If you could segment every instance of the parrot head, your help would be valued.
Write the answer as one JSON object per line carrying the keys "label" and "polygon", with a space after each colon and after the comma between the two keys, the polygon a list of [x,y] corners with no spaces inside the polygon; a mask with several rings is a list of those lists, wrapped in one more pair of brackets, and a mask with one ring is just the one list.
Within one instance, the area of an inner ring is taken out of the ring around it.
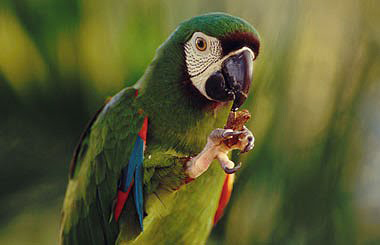
{"label": "parrot head", "polygon": [[251,83],[253,74],[253,62],[258,55],[260,42],[257,33],[250,24],[241,19],[223,14],[211,14],[193,18],[180,26],[176,33],[187,34],[184,43],[184,49],[185,67],[190,85],[207,100],[216,102],[233,101],[232,110],[236,110],[243,104],[247,97]]}
{"label": "parrot head", "polygon": [[180,24],[175,31],[161,46],[158,50],[155,58],[150,67],[148,74],[160,74],[161,78],[155,77],[148,87],[153,90],[157,91],[158,81],[161,81],[161,89],[180,88],[182,96],[190,98],[202,107],[233,101],[232,110],[236,110],[243,104],[247,97],[251,84],[253,73],[253,62],[258,56],[260,44],[260,39],[256,30],[247,22],[243,19],[222,13],[212,13],[195,17]]}

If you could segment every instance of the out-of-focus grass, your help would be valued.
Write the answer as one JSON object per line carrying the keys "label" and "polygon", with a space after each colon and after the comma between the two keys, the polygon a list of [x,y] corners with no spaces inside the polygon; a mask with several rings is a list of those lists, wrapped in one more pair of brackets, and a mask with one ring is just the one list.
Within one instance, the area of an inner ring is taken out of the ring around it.
{"label": "out-of-focus grass", "polygon": [[105,98],[137,80],[153,57],[155,50],[182,20],[204,12],[223,11],[243,17],[254,25],[262,35],[262,50],[255,66],[253,94],[246,105],[254,115],[250,125],[256,137],[256,149],[247,156],[243,156],[244,168],[239,174],[231,202],[225,216],[212,233],[208,243],[245,244],[267,243],[276,244],[346,244],[379,242],[380,200],[378,165],[380,158],[377,152],[380,145],[379,95],[380,59],[378,53],[380,43],[378,3],[374,1],[339,0],[335,1],[256,0],[218,1],[124,1],[77,0],[61,1],[17,1],[5,0],[0,3],[0,163],[2,170],[0,192],[0,244],[56,244],[59,220],[59,211],[65,188],[69,160],[76,141],[87,120]]}

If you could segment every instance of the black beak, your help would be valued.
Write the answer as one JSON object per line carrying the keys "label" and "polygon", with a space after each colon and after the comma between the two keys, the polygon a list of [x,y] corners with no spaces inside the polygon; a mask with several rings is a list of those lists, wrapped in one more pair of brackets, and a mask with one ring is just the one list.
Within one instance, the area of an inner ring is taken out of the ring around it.
{"label": "black beak", "polygon": [[206,82],[205,86],[207,95],[212,99],[218,101],[225,101],[234,100],[233,105],[231,110],[236,111],[245,101],[248,95],[249,89],[252,81],[253,73],[253,59],[252,54],[247,50],[242,51],[242,52],[232,56],[227,59],[223,62],[221,70],[214,73],[210,76]]}

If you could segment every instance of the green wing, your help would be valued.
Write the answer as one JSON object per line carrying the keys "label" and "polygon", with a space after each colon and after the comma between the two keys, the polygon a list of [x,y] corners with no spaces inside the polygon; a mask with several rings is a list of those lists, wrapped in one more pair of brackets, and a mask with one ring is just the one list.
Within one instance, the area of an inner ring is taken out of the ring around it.
{"label": "green wing", "polygon": [[[69,182],[63,206],[60,243],[63,244],[114,244],[119,232],[119,225],[112,219],[113,201],[117,194],[117,186],[121,171],[127,164],[139,131],[143,123],[144,115],[137,107],[135,101],[135,89],[130,88],[122,91],[116,95],[104,106],[90,123],[81,138],[81,141],[75,152],[71,166]],[[130,229],[135,231],[139,228],[137,223],[131,224]],[[132,207],[128,215],[135,215]],[[127,208],[133,206],[126,203]]]}

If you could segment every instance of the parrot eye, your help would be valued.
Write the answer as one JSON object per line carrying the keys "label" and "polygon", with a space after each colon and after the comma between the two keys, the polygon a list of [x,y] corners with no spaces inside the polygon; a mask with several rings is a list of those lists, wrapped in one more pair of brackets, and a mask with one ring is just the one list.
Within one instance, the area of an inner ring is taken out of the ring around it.
{"label": "parrot eye", "polygon": [[205,51],[207,47],[207,43],[205,39],[201,37],[197,37],[195,41],[196,48],[200,51]]}
{"label": "parrot eye", "polygon": [[207,68],[221,59],[222,51],[221,45],[218,39],[214,37],[207,35],[201,32],[195,32],[190,39],[185,43],[184,48],[187,70],[191,77],[196,76],[200,74],[207,69]]}

